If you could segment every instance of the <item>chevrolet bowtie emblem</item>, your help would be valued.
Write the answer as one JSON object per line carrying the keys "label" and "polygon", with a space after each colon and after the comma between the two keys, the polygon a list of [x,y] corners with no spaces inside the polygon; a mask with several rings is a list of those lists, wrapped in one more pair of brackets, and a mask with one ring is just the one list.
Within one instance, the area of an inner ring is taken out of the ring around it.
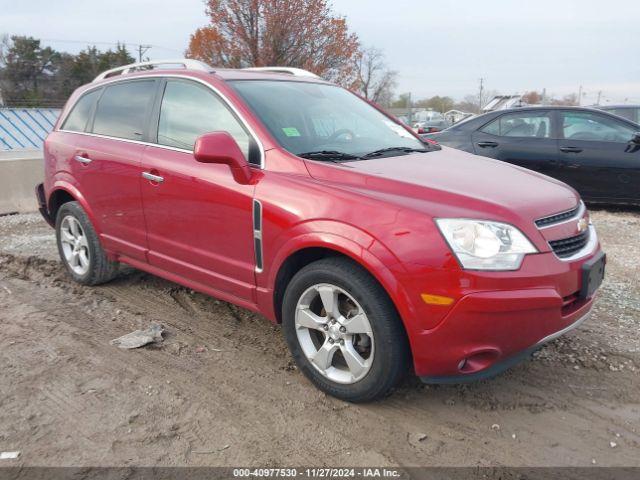
{"label": "chevrolet bowtie emblem", "polygon": [[588,226],[588,222],[584,217],[577,222],[577,228],[579,233],[581,233],[587,230]]}

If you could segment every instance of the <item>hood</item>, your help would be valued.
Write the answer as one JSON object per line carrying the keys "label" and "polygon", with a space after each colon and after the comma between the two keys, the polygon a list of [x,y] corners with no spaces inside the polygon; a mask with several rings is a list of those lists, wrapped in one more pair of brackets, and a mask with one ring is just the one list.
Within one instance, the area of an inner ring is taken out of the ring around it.
{"label": "hood", "polygon": [[579,202],[578,194],[566,184],[541,174],[503,162],[445,147],[440,150],[394,157],[378,158],[344,163],[340,169],[316,162],[307,163],[311,175],[316,178],[368,189],[406,198],[410,204],[411,200],[427,202],[430,215],[441,216],[454,214],[469,215],[474,218],[500,218],[507,222],[522,219],[533,220],[574,208]]}

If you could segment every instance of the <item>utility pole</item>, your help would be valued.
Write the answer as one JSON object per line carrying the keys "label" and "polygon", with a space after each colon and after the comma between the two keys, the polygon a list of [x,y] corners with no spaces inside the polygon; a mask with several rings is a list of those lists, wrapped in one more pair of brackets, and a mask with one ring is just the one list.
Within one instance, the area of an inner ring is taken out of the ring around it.
{"label": "utility pole", "polygon": [[479,113],[482,113],[483,101],[484,80],[483,78],[482,78],[480,78],[479,83]]}
{"label": "utility pole", "polygon": [[412,123],[412,98],[411,100],[412,95],[410,91],[407,96],[408,117],[409,124],[411,125]]}
{"label": "utility pole", "polygon": [[596,105],[600,105],[600,104],[602,93],[601,89],[599,92],[598,90],[598,94],[597,101]]}
{"label": "utility pole", "polygon": [[151,47],[151,45],[139,45],[138,48],[138,52],[139,62],[142,62],[143,60],[143,56]]}
{"label": "utility pole", "polygon": [[583,87],[582,85],[579,86],[578,97],[578,106],[581,106],[581,101],[582,97]]}

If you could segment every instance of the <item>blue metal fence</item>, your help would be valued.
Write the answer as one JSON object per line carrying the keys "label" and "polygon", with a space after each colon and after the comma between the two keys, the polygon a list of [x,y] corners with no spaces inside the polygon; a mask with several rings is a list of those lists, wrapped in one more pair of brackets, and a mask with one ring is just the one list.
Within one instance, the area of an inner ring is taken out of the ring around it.
{"label": "blue metal fence", "polygon": [[0,108],[0,150],[14,150],[41,149],[44,140],[47,135],[52,129],[60,113],[61,109],[39,108]]}

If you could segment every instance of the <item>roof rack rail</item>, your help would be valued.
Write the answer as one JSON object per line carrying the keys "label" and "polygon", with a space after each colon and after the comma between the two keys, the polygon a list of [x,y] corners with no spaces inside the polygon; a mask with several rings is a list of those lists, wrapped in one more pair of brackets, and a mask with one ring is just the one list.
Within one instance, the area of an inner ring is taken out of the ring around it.
{"label": "roof rack rail", "polygon": [[162,65],[179,65],[188,70],[194,70],[208,72],[212,72],[213,71],[212,67],[201,61],[192,59],[171,59],[169,60],[157,60],[134,63],[114,68],[101,73],[92,81],[95,82],[118,75],[124,75],[139,70],[147,70]]}
{"label": "roof rack rail", "polygon": [[303,69],[291,67],[283,67],[276,66],[272,67],[254,67],[244,68],[243,70],[260,72],[275,73],[280,73],[303,77],[320,78],[319,76],[313,73]]}

